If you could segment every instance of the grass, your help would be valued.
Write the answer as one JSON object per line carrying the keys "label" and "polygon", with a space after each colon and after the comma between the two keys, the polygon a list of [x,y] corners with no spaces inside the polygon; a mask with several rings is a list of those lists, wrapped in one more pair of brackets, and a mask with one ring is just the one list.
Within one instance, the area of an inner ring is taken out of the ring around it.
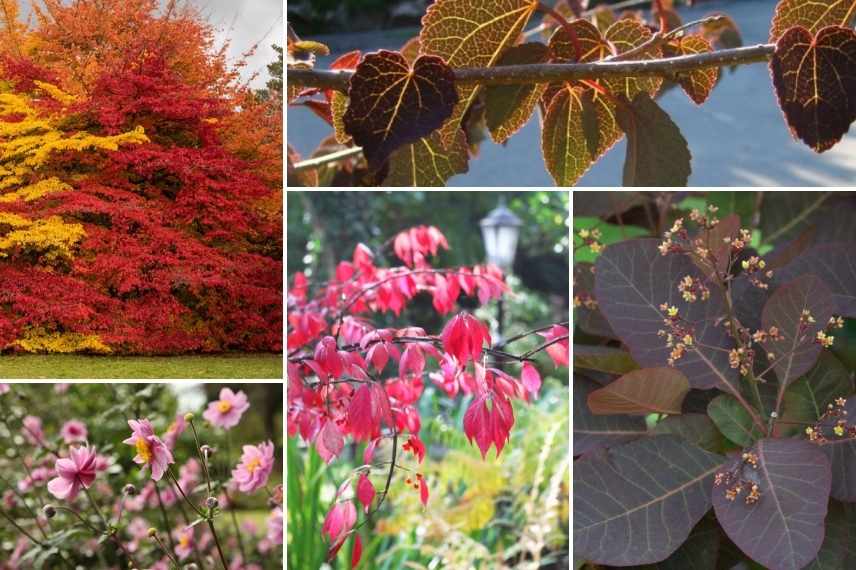
{"label": "grass", "polygon": [[254,379],[283,378],[283,356],[278,354],[259,354],[237,353],[235,354],[175,356],[158,357],[134,356],[39,355],[0,355],[0,379],[167,379],[174,378],[209,379]]}

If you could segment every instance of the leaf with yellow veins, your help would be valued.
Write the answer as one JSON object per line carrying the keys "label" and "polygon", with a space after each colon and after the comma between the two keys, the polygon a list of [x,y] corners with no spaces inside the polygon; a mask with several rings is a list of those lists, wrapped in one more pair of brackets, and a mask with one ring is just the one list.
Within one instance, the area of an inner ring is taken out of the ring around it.
{"label": "leaf with yellow veins", "polygon": [[[706,101],[718,80],[719,74],[719,67],[707,67],[677,74],[678,81],[684,91],[692,101],[699,105]],[[699,35],[689,35],[670,41],[662,47],[664,57],[673,57],[713,52],[711,44],[706,39]]]}
{"label": "leaf with yellow veins", "polygon": [[[546,83],[530,84],[488,86],[485,92],[486,116],[486,123],[493,140],[498,143],[503,143],[525,125],[531,116],[536,105],[547,87]],[[549,51],[547,46],[541,43],[534,42],[511,47],[503,56],[497,65],[538,64],[547,61]]]}
{"label": "leaf with yellow veins", "polygon": [[[517,42],[519,36],[540,3],[536,0],[436,0],[428,9],[422,20],[422,29],[420,35],[421,53],[442,57],[451,68],[463,68],[472,67],[483,68],[496,66],[505,51]],[[464,85],[458,84],[457,89],[459,100],[451,116],[442,128],[443,143],[448,144],[455,138],[455,131],[459,129],[465,113],[475,99],[480,86],[470,84]]]}
{"label": "leaf with yellow veins", "polygon": [[353,137],[355,143],[362,148],[371,169],[376,172],[383,167],[392,152],[437,130],[452,113],[458,101],[453,74],[448,65],[440,57],[421,55],[411,66],[400,53],[382,50],[364,56],[350,81],[349,94],[350,102],[343,118],[346,133]]}
{"label": "leaf with yellow veins", "polygon": [[549,41],[549,47],[552,61],[556,63],[585,63],[598,61],[611,55],[610,47],[596,27],[588,21],[582,20],[575,20],[568,25],[560,27],[554,32]]}
{"label": "leaf with yellow veins", "polygon": [[769,42],[774,43],[789,29],[798,26],[805,28],[813,35],[823,28],[830,26],[837,26],[848,27],[856,15],[856,0],[781,0],[777,5],[771,28]]}
{"label": "leaf with yellow veins", "polygon": [[345,130],[343,118],[348,106],[348,96],[338,91],[333,91],[331,95],[331,113],[336,141],[344,145],[352,143],[352,138]]}
{"label": "leaf with yellow veins", "polygon": [[[646,25],[638,21],[629,19],[621,19],[614,23],[605,33],[605,39],[612,45],[614,54],[619,55],[643,45],[652,38],[652,32]],[[626,77],[604,79],[603,84],[613,96],[623,95],[632,101],[638,93],[645,92],[654,97],[659,90],[663,80],[659,77]],[[660,58],[662,54],[660,47],[652,46],[652,47],[634,56],[631,60],[635,61]]]}
{"label": "leaf with yellow veins", "polygon": [[433,133],[428,137],[400,148],[390,157],[388,174],[383,182],[384,186],[403,187],[401,186],[416,187],[443,186],[451,176],[468,172],[468,150],[466,138],[463,131],[459,130],[455,139],[449,147],[444,145],[438,132]]}

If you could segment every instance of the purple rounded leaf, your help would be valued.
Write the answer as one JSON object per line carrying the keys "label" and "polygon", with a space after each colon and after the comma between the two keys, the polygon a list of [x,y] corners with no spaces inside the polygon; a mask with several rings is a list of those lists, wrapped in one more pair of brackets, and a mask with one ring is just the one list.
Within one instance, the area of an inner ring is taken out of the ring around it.
{"label": "purple rounded leaf", "polygon": [[[713,504],[717,518],[725,531],[734,543],[753,560],[773,570],[799,570],[814,560],[824,539],[825,529],[824,525],[831,482],[830,462],[817,446],[802,440],[788,439],[762,439],[747,451],[755,456],[755,466],[739,457],[727,462],[720,473],[733,474],[735,478],[732,482],[727,481],[713,487]],[[727,494],[741,480],[743,484],[742,490],[732,501]],[[759,498],[753,503],[748,500],[752,483],[758,486]]]}
{"label": "purple rounded leaf", "polygon": [[728,361],[728,351],[736,346],[721,322],[725,315],[723,290],[709,282],[710,298],[690,303],[684,301],[677,285],[686,275],[705,281],[705,275],[687,256],[678,254],[661,255],[657,248],[660,241],[652,239],[636,239],[609,245],[597,261],[595,271],[595,293],[600,309],[620,339],[628,346],[635,361],[643,367],[666,367],[671,350],[657,332],[663,328],[664,313],[658,308],[664,303],[678,307],[680,316],[692,326],[698,349],[689,351],[676,362],[676,368],[686,376],[693,388],[706,389],[716,386],[733,393],[737,388],[737,371],[731,368]]}
{"label": "purple rounded leaf", "polygon": [[[819,423],[824,439],[820,441],[820,448],[831,462],[832,478],[831,496],[836,499],[848,502],[856,502],[856,438],[852,437],[847,428],[856,424],[856,395],[850,395],[842,409],[846,414],[837,415],[831,414]],[[836,434],[833,429],[841,419],[845,421],[843,435]]]}

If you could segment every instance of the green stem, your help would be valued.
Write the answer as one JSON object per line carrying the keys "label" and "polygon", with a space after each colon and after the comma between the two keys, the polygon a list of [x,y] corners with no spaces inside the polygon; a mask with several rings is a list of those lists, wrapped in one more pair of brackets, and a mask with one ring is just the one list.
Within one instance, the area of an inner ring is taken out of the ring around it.
{"label": "green stem", "polygon": [[223,566],[224,570],[228,570],[228,564],[225,556],[222,549],[219,538],[212,520],[209,518],[207,521],[210,530],[214,539],[215,543],[221,562]]}

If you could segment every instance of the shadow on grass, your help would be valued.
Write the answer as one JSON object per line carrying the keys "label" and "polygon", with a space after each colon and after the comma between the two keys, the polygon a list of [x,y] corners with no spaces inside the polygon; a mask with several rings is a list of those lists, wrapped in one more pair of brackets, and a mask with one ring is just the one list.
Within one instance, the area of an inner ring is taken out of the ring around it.
{"label": "shadow on grass", "polygon": [[135,356],[40,355],[0,355],[0,378],[5,379],[223,379],[281,379],[283,375],[283,358],[281,354],[235,353],[237,354],[167,356],[161,357]]}

